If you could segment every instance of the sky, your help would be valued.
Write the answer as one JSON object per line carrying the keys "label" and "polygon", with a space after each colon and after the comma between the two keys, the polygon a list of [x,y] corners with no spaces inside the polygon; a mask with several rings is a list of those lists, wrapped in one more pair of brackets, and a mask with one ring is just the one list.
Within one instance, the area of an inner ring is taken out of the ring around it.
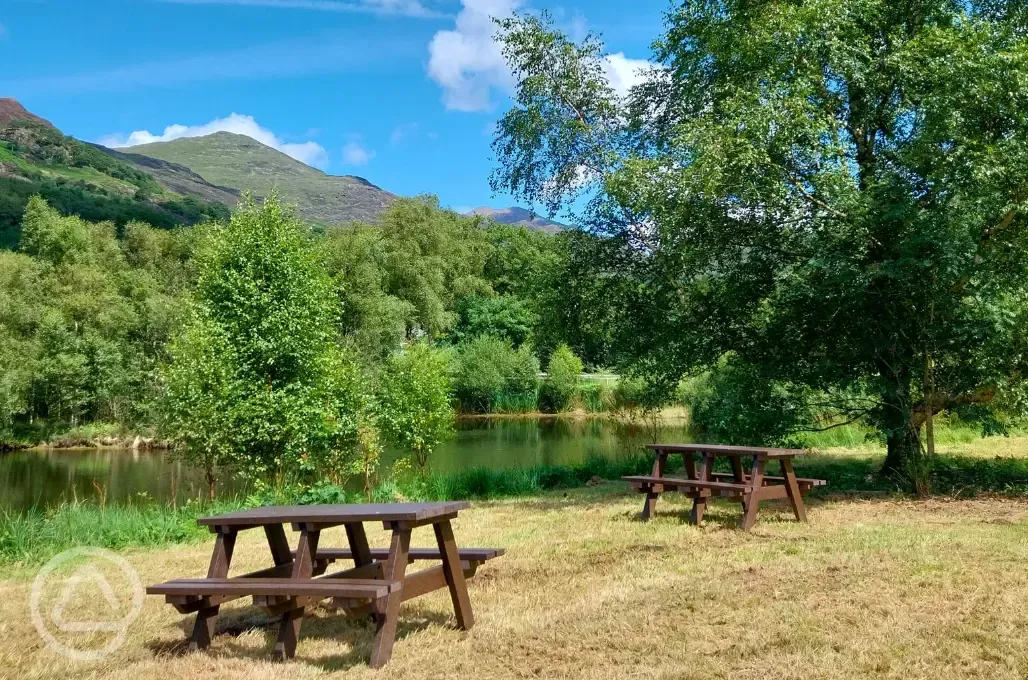
{"label": "sky", "polygon": [[328,173],[359,175],[397,195],[437,194],[443,205],[461,211],[480,206],[503,207],[516,204],[510,196],[492,194],[487,180],[495,162],[490,147],[494,124],[510,106],[511,77],[493,40],[492,17],[547,9],[569,34],[580,37],[590,30],[603,36],[609,56],[605,69],[615,89],[623,90],[637,80],[661,28],[669,0],[269,0],[0,0],[0,97],[12,97],[68,134],[83,140],[122,146],[226,130],[248,135]]}

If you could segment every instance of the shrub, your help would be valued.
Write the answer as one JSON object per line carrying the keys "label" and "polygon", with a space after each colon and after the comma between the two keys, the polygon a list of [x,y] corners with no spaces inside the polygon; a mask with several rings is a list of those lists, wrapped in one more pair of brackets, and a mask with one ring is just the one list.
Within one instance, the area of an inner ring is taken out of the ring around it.
{"label": "shrub", "polygon": [[583,363],[566,344],[562,344],[555,349],[550,358],[547,368],[547,379],[543,387],[541,398],[542,405],[545,410],[556,412],[569,409],[573,398],[578,390],[583,369]]}
{"label": "shrub", "polygon": [[538,386],[539,362],[526,344],[515,352],[509,341],[490,336],[480,336],[460,347],[455,374],[456,392],[462,408],[474,412],[523,411],[535,409]]}

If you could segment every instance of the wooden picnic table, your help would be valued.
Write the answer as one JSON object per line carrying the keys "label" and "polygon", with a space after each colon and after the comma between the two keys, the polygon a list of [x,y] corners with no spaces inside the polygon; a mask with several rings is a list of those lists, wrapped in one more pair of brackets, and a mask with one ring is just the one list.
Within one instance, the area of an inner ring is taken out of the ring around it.
{"label": "wooden picnic table", "polygon": [[[743,507],[742,529],[748,530],[754,525],[761,500],[788,498],[798,521],[807,521],[802,494],[817,486],[826,485],[826,480],[797,478],[792,465],[793,458],[804,454],[805,450],[762,447],[746,447],[710,444],[657,444],[648,446],[656,455],[651,476],[628,476],[623,478],[639,491],[647,495],[640,518],[647,521],[653,516],[657,499],[663,491],[678,491],[694,499],[690,522],[698,525],[702,520],[708,499],[714,495],[740,499]],[[670,454],[682,454],[686,477],[665,477],[668,458]],[[729,459],[732,472],[728,473],[713,472],[714,462],[719,456]],[[765,475],[767,461],[777,461],[781,468],[781,476]],[[744,458],[752,458],[752,467],[748,472],[744,471],[742,462]],[[699,454],[699,465],[694,455]]]}
{"label": "wooden picnic table", "polygon": [[[243,597],[253,597],[254,603],[282,616],[273,655],[280,661],[294,656],[305,608],[329,597],[350,616],[374,615],[377,627],[370,660],[371,667],[379,668],[389,660],[396,634],[400,602],[443,588],[449,589],[459,628],[469,630],[474,622],[466,582],[483,562],[503,554],[503,549],[458,549],[450,521],[470,505],[466,502],[367,504],[260,507],[199,519],[197,523],[208,526],[217,537],[206,578],[174,580],[148,587],[147,593],[161,595],[181,613],[197,613],[189,644],[191,650],[209,647],[221,603]],[[238,532],[258,528],[264,529],[274,566],[231,578],[229,569]],[[392,535],[389,549],[370,548],[363,522],[380,521]],[[431,525],[436,538],[436,549],[410,549],[412,529]],[[349,548],[330,548],[319,545],[322,530],[344,525]],[[441,560],[442,565],[407,574],[408,563],[417,560]],[[353,560],[353,568],[325,575],[330,563],[340,560]],[[291,550],[283,525],[289,524],[300,534],[296,548]]]}

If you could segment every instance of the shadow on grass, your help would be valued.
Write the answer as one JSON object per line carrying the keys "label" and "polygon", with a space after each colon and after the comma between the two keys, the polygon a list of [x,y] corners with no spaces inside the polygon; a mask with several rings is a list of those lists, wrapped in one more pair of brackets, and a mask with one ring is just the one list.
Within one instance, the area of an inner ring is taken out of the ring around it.
{"label": "shadow on grass", "polygon": [[[322,606],[308,607],[301,629],[297,655],[293,662],[304,663],[332,672],[368,663],[376,630],[375,622],[369,617],[352,618],[341,612]],[[216,649],[196,652],[236,658],[247,658],[260,661],[269,659],[278,633],[281,616],[268,614],[261,609],[247,606],[226,609],[219,616],[215,633]],[[397,644],[412,634],[434,627],[452,628],[456,625],[453,613],[438,611],[428,612],[401,608],[396,637]],[[196,615],[187,615],[177,624],[184,637],[175,641],[162,641],[151,643],[148,648],[157,656],[181,656],[189,653],[189,639]],[[304,655],[304,640],[323,639],[343,643],[349,647],[347,653],[313,658]],[[234,641],[238,637],[259,630],[265,638],[265,644],[259,648]]]}

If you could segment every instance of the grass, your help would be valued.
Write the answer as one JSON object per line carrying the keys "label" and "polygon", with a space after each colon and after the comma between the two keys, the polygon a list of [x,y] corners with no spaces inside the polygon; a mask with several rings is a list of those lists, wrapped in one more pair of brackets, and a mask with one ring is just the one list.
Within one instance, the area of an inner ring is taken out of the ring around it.
{"label": "grass", "polygon": [[[716,502],[701,528],[682,523],[687,504],[671,495],[661,500],[655,520],[644,524],[635,519],[642,501],[619,482],[516,500],[481,502],[459,516],[454,529],[461,545],[504,546],[508,554],[482,567],[469,586],[477,625],[467,634],[455,629],[448,595],[442,590],[404,605],[392,661],[380,672],[366,666],[373,630],[364,622],[348,621],[318,606],[304,622],[297,659],[284,667],[267,661],[277,623],[242,600],[224,606],[213,646],[207,653],[185,654],[181,645],[189,620],[155,597],[148,598],[122,645],[111,657],[95,662],[73,662],[45,647],[27,613],[32,574],[16,574],[0,580],[0,620],[5,642],[0,648],[0,676],[26,678],[90,677],[114,680],[161,677],[259,680],[265,678],[579,678],[762,678],[855,680],[864,678],[1013,679],[1028,676],[1028,583],[1023,574],[1028,555],[1028,502],[1008,499],[942,500],[816,498],[809,505],[810,522],[795,524],[783,503],[767,503],[753,532],[737,531],[738,505]],[[123,552],[144,584],[204,573],[211,547],[210,541],[167,549]],[[261,532],[243,532],[236,547],[233,570],[239,573],[269,564]],[[71,599],[64,618],[96,611],[96,599]],[[322,534],[321,545],[345,545],[345,533],[336,528]],[[430,545],[432,532],[422,528],[414,533],[416,545]],[[370,525],[372,545],[387,545],[385,532]]]}
{"label": "grass", "polygon": [[31,565],[41,564],[59,552],[76,546],[91,546],[109,549],[123,549],[129,547],[151,547],[200,540],[209,535],[207,530],[195,524],[198,516],[242,507],[242,500],[226,500],[215,504],[195,502],[179,507],[147,502],[124,505],[99,505],[95,503],[66,503],[50,509],[18,513],[0,509],[0,563]]}

